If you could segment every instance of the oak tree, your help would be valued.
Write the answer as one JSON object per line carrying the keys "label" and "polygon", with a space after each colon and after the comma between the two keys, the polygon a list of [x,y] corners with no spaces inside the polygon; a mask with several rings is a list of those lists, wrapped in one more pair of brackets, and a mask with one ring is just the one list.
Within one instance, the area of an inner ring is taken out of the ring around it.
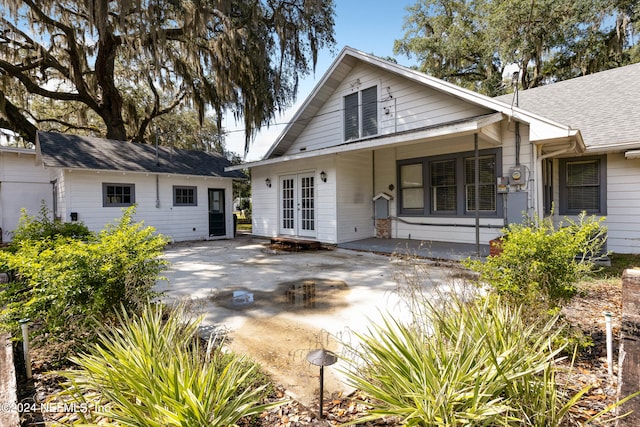
{"label": "oak tree", "polygon": [[315,68],[318,49],[333,46],[334,7],[332,1],[320,0],[0,0],[0,127],[14,131],[30,141],[34,140],[37,129],[65,129],[79,133],[91,133],[115,139],[142,141],[149,138],[151,125],[154,119],[180,108],[195,108],[202,123],[207,111],[213,111],[219,129],[223,111],[231,111],[246,127],[246,150],[254,133],[280,110],[295,100],[298,80]]}
{"label": "oak tree", "polygon": [[506,89],[502,81],[505,67],[514,63],[523,71],[518,75],[521,86],[526,89],[558,80],[570,78],[640,61],[636,34],[640,27],[640,1],[635,0],[419,0],[409,8],[404,27],[404,38],[395,41],[394,53],[417,57],[421,71],[489,95],[498,95]]}

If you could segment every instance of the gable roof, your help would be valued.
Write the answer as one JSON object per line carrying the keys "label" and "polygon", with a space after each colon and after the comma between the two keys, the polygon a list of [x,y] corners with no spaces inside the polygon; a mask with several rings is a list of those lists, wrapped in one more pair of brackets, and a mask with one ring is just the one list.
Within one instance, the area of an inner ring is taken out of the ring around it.
{"label": "gable roof", "polygon": [[561,123],[552,120],[543,115],[512,106],[511,102],[489,97],[428,75],[418,71],[362,52],[347,46],[341,52],[328,70],[320,80],[286,127],[265,155],[263,160],[272,159],[285,155],[287,151],[301,134],[309,122],[318,112],[353,68],[359,63],[366,63],[446,94],[528,123],[537,125],[545,129],[544,135],[554,135],[558,138],[575,137],[581,147],[582,143],[579,131]]}
{"label": "gable roof", "polygon": [[56,167],[72,169],[93,170],[100,170],[204,176],[232,178],[246,178],[241,171],[232,171],[226,172],[224,168],[231,165],[230,161],[220,154],[197,151],[177,149],[161,146],[157,148],[153,145],[84,136],[63,134],[52,132],[38,132],[36,138],[36,161],[47,167]]}
{"label": "gable roof", "polygon": [[[638,126],[640,122],[640,63],[630,65],[567,80],[518,92],[518,107],[543,115],[581,131],[587,151],[620,151],[640,145],[640,138]],[[494,99],[512,103],[513,94],[500,96]]]}

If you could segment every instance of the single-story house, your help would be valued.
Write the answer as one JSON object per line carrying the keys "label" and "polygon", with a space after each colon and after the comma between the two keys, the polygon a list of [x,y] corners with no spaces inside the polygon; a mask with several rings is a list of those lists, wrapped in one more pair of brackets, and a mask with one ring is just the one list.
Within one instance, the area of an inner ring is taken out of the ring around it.
{"label": "single-story house", "polygon": [[26,209],[31,215],[37,214],[41,207],[41,201],[51,201],[52,187],[50,183],[49,172],[43,169],[35,167],[35,150],[29,149],[0,146],[0,243],[11,241],[12,236],[11,232],[17,228],[22,208]]}
{"label": "single-story house", "polygon": [[35,174],[46,177],[47,191],[34,196],[24,197],[24,186],[16,184],[12,191],[18,209],[25,203],[39,205],[35,210],[29,209],[29,214],[35,215],[43,198],[54,216],[63,221],[82,221],[91,231],[98,231],[122,215],[122,209],[136,204],[135,218],[175,241],[233,238],[234,232],[232,181],[245,178],[240,171],[225,172],[225,168],[232,164],[221,154],[184,150],[166,147],[50,132],[37,132],[35,152],[30,163],[21,165],[17,182]]}
{"label": "single-story house", "polygon": [[253,233],[262,237],[289,236],[336,244],[374,237],[485,244],[499,235],[501,227],[534,216],[575,217],[582,211],[607,218],[609,250],[621,253],[640,253],[640,192],[636,187],[640,182],[640,63],[497,98],[488,97],[346,46],[262,159],[242,166],[251,168]]}

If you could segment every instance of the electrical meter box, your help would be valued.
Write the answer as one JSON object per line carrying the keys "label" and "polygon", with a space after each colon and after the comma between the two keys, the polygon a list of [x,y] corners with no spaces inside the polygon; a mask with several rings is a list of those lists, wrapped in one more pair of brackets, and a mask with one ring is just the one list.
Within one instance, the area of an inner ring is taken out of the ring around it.
{"label": "electrical meter box", "polygon": [[509,185],[525,185],[526,179],[526,172],[525,167],[521,166],[515,166],[510,169],[509,174]]}
{"label": "electrical meter box", "polygon": [[508,184],[509,182],[507,177],[497,177],[497,193],[501,194],[504,193],[508,193]]}

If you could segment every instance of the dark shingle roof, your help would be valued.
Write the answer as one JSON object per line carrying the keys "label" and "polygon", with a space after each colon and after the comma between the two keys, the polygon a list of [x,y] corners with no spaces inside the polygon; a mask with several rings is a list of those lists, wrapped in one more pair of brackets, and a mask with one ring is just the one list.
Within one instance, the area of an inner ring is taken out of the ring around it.
{"label": "dark shingle roof", "polygon": [[[519,107],[579,130],[583,137],[587,149],[593,149],[614,144],[640,143],[639,125],[640,121],[640,63],[630,65],[519,92]],[[514,95],[510,94],[494,98],[504,102],[511,103]]]}
{"label": "dark shingle roof", "polygon": [[239,171],[224,172],[224,168],[231,165],[228,159],[217,153],[207,153],[199,151],[183,150],[160,146],[156,157],[156,147],[152,145],[51,132],[38,132],[36,140],[36,150],[41,162],[48,167],[56,167],[76,169],[104,170],[206,176],[233,178],[245,178],[245,174]]}

